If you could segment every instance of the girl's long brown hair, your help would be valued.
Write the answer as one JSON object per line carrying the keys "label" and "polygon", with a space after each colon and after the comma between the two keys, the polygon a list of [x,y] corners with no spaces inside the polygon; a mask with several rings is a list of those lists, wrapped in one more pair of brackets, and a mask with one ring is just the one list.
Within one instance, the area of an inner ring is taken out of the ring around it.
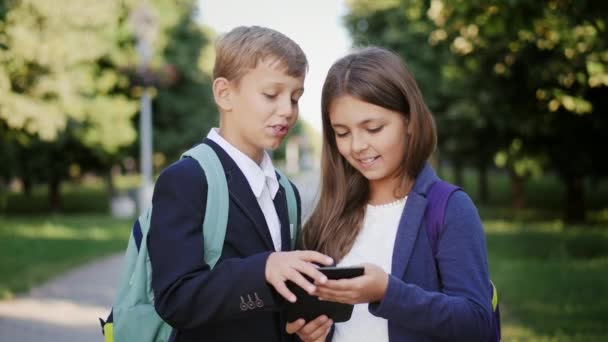
{"label": "girl's long brown hair", "polygon": [[320,197],[315,209],[303,228],[300,242],[302,248],[315,250],[333,257],[336,262],[342,259],[351,248],[361,228],[369,195],[368,181],[341,156],[337,148],[334,132],[329,117],[329,110],[333,101],[342,96],[348,95],[358,99],[402,114],[409,127],[409,134],[402,138],[408,140],[400,174],[403,182],[407,179],[415,179],[436,146],[436,131],[433,118],[423,99],[420,90],[405,64],[399,56],[385,49],[374,47],[369,47],[346,56],[335,62],[328,72],[323,86],[321,103],[323,132]]}

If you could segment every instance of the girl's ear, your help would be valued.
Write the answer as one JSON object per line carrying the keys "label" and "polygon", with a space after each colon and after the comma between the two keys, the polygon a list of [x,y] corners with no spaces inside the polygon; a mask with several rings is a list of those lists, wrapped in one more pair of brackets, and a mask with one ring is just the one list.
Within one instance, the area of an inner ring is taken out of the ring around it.
{"label": "girl's ear", "polygon": [[410,136],[412,133],[412,126],[410,118],[405,117],[407,118],[404,119],[404,123],[406,127],[406,132],[407,136]]}
{"label": "girl's ear", "polygon": [[222,112],[228,112],[232,110],[231,92],[232,92],[230,81],[223,77],[219,77],[214,80],[212,88],[215,102],[219,108]]}

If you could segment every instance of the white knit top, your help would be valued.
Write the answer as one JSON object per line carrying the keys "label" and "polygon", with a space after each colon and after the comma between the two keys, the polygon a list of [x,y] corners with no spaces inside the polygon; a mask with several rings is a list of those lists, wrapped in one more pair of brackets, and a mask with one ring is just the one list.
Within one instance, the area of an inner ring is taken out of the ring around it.
{"label": "white knit top", "polygon": [[[375,264],[384,269],[387,273],[391,272],[393,251],[399,222],[407,197],[391,203],[377,206],[367,205],[366,212],[362,229],[356,239],[352,248],[338,264],[338,266],[345,266],[356,265],[366,262]],[[371,315],[368,310],[368,303],[355,304],[351,319],[346,322],[335,324],[335,330],[332,342],[367,342],[371,341],[378,342],[389,342],[387,320]]]}

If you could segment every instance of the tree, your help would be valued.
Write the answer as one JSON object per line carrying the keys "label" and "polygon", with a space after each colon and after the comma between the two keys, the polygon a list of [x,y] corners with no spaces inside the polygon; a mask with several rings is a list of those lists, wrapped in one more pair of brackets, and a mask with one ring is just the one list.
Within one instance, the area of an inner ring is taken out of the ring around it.
{"label": "tree", "polygon": [[[204,47],[209,44],[207,36],[203,31],[194,21],[197,1],[179,1],[177,7],[173,0],[164,2],[171,7],[172,16],[165,17],[168,23],[165,45],[160,49],[163,63],[170,65],[176,75],[176,79],[170,87],[159,89],[158,94],[153,103],[154,119],[154,143],[155,149],[171,161],[176,159],[184,151],[193,145],[201,141],[211,127],[217,126],[219,119],[212,96],[210,76],[202,71],[199,65],[199,57]],[[169,9],[159,8],[164,11]]]}
{"label": "tree", "polygon": [[[469,79],[469,69],[476,73],[478,66],[469,60],[462,62],[441,42],[444,38],[442,34],[433,34],[436,25],[428,16],[429,9],[426,1],[391,1],[378,2],[362,1],[350,1],[351,10],[344,19],[356,45],[364,45],[373,44],[389,48],[403,57],[418,83],[429,107],[435,116],[439,133],[439,150],[442,159],[450,159],[456,177],[455,183],[463,185],[462,168],[468,164],[478,165],[483,180],[487,166],[492,163],[494,152],[501,143],[492,120],[485,117],[479,104],[489,101],[484,91],[478,92]],[[487,181],[483,181],[479,187],[482,201],[487,199]],[[477,98],[471,98],[470,94],[478,94]]]}
{"label": "tree", "polygon": [[520,177],[535,169],[555,170],[563,179],[567,191],[564,200],[566,221],[584,221],[585,214],[583,178],[607,169],[594,160],[602,160],[603,153],[596,143],[608,125],[608,121],[599,109],[606,105],[602,100],[608,93],[608,43],[605,39],[608,9],[607,5],[589,1],[549,1],[545,3],[518,1],[492,1],[481,4],[473,2],[440,1],[434,18],[438,30],[444,30],[451,49],[463,59],[472,58],[481,66],[478,74],[491,82],[483,86],[490,89],[492,106],[507,118],[502,129],[510,141],[508,148],[498,152],[513,166],[512,170]]}
{"label": "tree", "polygon": [[[59,205],[59,186],[71,161],[63,157],[70,153],[56,148],[78,145],[80,150],[87,149],[101,158],[114,154],[122,147],[133,142],[137,134],[131,124],[131,118],[136,112],[136,102],[114,89],[122,87],[126,80],[115,66],[125,59],[125,55],[118,45],[123,32],[120,23],[122,6],[120,2],[73,1],[51,2],[21,0],[4,3],[5,15],[0,24],[0,63],[4,66],[0,71],[0,119],[5,127],[10,143],[19,149],[20,174],[27,184],[40,179],[48,182],[55,207]],[[36,172],[27,172],[34,165],[41,165],[46,163],[45,167],[35,167]]]}
{"label": "tree", "polygon": [[[11,147],[0,150],[0,159],[12,160],[14,165],[0,176],[6,178],[20,176],[26,185],[38,182],[48,183],[52,208],[60,208],[60,184],[69,174],[69,167],[76,166],[83,171],[91,170],[108,175],[111,166],[128,154],[137,137],[138,85],[132,83],[131,66],[138,64],[134,48],[134,37],[129,15],[138,1],[132,0],[99,2],[90,0],[51,2],[28,0],[3,1],[0,7],[0,91],[0,131],[3,144]],[[198,68],[198,54],[207,41],[205,35],[192,23],[196,8],[194,0],[182,1],[156,0],[152,2],[160,15],[160,34],[153,59],[154,70],[160,70],[160,76],[171,78],[156,85],[159,92],[154,104],[156,108],[156,145],[162,153],[175,155],[180,146],[194,143],[203,130],[210,125],[209,79]]]}
{"label": "tree", "polygon": [[[424,90],[429,88],[428,70],[436,70],[432,77],[439,85],[436,91],[424,91],[429,103],[437,115],[444,142],[439,146],[446,150],[446,138],[453,146],[447,149],[454,159],[466,153],[487,160],[493,156],[497,165],[508,167],[513,177],[514,201],[523,205],[523,180],[530,175],[553,170],[561,176],[567,189],[564,201],[566,221],[584,220],[583,176],[605,177],[606,168],[598,142],[608,125],[608,118],[602,115],[608,88],[608,43],[605,38],[608,9],[606,4],[588,1],[550,1],[546,2],[508,1],[393,1],[376,2],[351,1],[351,10],[346,20],[360,42],[372,37],[374,42],[392,47],[406,56]],[[457,122],[455,130],[441,128]],[[431,64],[416,63],[417,56]]]}

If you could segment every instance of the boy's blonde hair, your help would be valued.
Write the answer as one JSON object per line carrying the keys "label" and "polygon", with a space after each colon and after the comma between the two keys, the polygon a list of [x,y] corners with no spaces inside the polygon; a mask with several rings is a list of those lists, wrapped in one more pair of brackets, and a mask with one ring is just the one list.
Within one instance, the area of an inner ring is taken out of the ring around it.
{"label": "boy's blonde hair", "polygon": [[256,26],[240,26],[219,37],[216,43],[216,55],[213,73],[213,79],[223,77],[230,81],[238,82],[247,71],[256,67],[257,63],[267,58],[274,58],[285,68],[288,75],[294,77],[300,77],[306,73],[308,66],[306,57],[300,46],[288,37],[278,31],[268,28]]}

